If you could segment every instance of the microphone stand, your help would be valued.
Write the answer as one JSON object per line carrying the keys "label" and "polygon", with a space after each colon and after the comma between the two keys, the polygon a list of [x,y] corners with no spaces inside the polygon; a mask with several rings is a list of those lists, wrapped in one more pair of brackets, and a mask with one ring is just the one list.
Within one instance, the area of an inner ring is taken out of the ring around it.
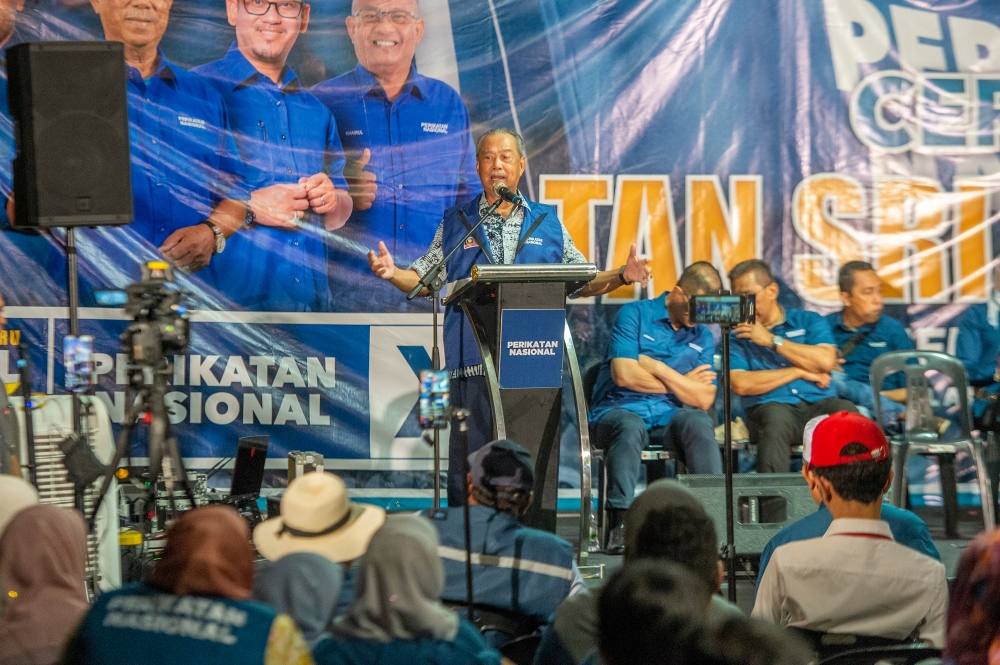
{"label": "microphone stand", "polygon": [[730,326],[722,323],[721,327],[722,365],[722,377],[721,386],[723,394],[724,444],[724,465],[726,508],[726,539],[725,554],[727,574],[728,600],[736,604],[736,577],[735,572],[736,558],[733,498],[734,499],[733,475],[735,471],[733,457],[731,421],[730,330]]}
{"label": "microphone stand", "polygon": [[20,376],[20,389],[24,402],[26,443],[27,459],[24,465],[28,470],[28,479],[31,484],[37,486],[35,441],[33,427],[33,404],[31,394],[29,347],[27,341],[21,341],[18,346],[19,356],[17,363]]}
{"label": "microphone stand", "polygon": [[[429,289],[432,300],[432,321],[433,335],[432,358],[432,370],[437,371],[441,369],[441,360],[439,340],[439,324],[440,292],[444,285],[445,276],[442,272],[447,262],[455,253],[468,240],[490,215],[503,203],[503,199],[498,197],[496,201],[489,207],[474,226],[470,227],[464,237],[438,263],[425,273],[418,283],[406,296],[407,300],[412,300],[425,288]],[[440,454],[440,430],[434,428],[433,433],[433,489],[433,510],[440,508],[441,483]],[[459,211],[460,216],[465,220],[464,215]]]}

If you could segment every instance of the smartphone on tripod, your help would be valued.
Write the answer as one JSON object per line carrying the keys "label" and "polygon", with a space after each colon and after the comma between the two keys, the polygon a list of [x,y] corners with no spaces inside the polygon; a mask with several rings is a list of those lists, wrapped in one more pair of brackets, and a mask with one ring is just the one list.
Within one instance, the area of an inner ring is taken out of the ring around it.
{"label": "smartphone on tripod", "polygon": [[95,364],[93,355],[94,351],[94,336],[86,335],[77,336],[67,335],[64,339],[64,346],[65,388],[72,393],[83,394],[88,393],[93,388]]}

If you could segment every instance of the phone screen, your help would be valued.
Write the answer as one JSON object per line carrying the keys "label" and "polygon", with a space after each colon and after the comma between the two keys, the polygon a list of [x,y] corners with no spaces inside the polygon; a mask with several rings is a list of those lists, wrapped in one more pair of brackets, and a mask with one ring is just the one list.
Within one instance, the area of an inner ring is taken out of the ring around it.
{"label": "phone screen", "polygon": [[450,403],[450,381],[448,371],[423,370],[420,374],[419,421],[421,429],[445,429],[448,425],[448,415]]}
{"label": "phone screen", "polygon": [[64,343],[65,387],[69,391],[79,393],[86,393],[93,385],[94,376],[93,337],[89,335],[83,335],[78,337],[72,336],[65,336]]}

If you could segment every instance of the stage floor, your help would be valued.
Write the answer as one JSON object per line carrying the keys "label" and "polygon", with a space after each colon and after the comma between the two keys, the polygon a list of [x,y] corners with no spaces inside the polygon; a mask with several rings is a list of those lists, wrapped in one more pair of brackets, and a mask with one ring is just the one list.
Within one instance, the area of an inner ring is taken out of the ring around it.
{"label": "stage floor", "polygon": [[[961,539],[949,540],[944,538],[943,510],[939,508],[919,507],[914,510],[927,524],[946,569],[946,574],[949,580],[954,577],[960,558],[969,541],[984,529],[978,507],[961,507],[958,531]],[[591,553],[588,557],[588,566],[604,565],[604,579],[594,578],[587,579],[588,587],[592,589],[600,588],[609,575],[621,566],[622,557]],[[579,515],[567,512],[558,514],[557,534],[568,540],[577,548],[579,537]],[[753,591],[755,579],[737,579],[737,604],[748,614],[752,608]]]}

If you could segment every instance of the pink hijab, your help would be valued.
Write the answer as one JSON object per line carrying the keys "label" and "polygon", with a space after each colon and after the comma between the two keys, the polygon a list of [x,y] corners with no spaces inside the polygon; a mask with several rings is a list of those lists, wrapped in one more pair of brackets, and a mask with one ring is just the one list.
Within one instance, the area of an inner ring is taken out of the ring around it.
{"label": "pink hijab", "polygon": [[57,662],[64,645],[89,608],[84,587],[87,556],[87,526],[82,516],[75,510],[44,504],[23,509],[9,522],[0,539],[0,591],[3,595],[3,613],[0,619],[0,665],[18,665],[25,663],[40,665]]}

